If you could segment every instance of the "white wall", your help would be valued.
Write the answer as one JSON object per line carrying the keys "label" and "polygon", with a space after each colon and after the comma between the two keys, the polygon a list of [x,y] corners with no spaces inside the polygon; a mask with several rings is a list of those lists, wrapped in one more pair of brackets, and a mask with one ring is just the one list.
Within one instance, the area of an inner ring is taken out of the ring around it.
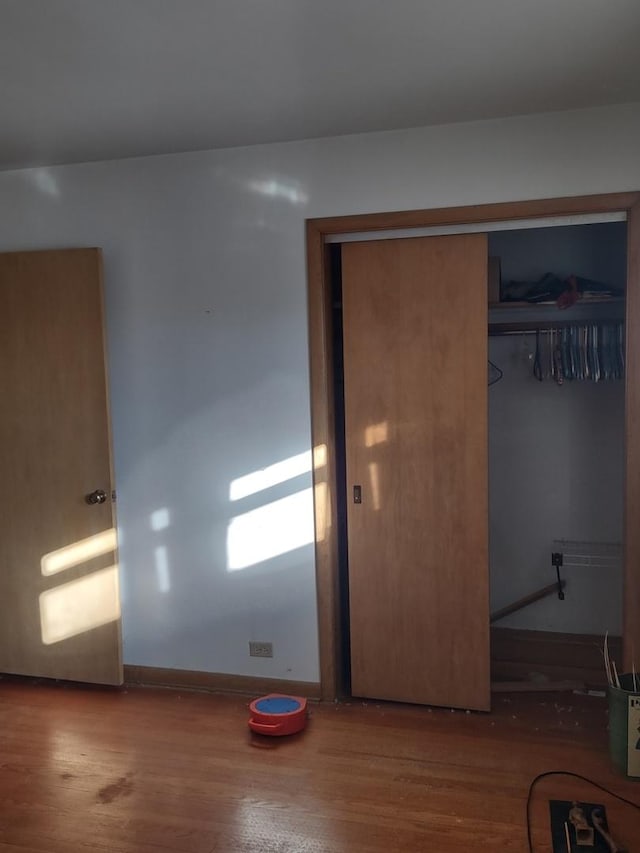
{"label": "white wall", "polygon": [[[304,249],[304,217],[628,190],[640,188],[640,105],[303,142],[5,173],[0,175],[0,250],[101,245],[105,253],[107,317],[123,584],[125,662],[312,680],[318,677],[314,569],[311,545],[302,545],[286,555],[234,572],[227,571],[227,530],[231,517],[275,496],[308,489],[309,475],[241,502],[229,502],[229,484],[240,476],[307,451],[310,445]],[[312,507],[306,502],[300,519],[290,515],[270,525],[269,533],[301,544],[308,535]],[[273,640],[276,654],[272,661],[249,659],[247,640]],[[162,592],[156,564],[156,548],[165,547],[171,588]],[[166,507],[170,526],[152,531],[151,514]],[[244,541],[261,542],[260,534]]]}
{"label": "white wall", "polygon": [[[560,387],[552,381],[540,383],[530,375],[530,365],[523,364],[521,344],[517,338],[491,339],[490,356],[505,372],[504,378],[490,389],[490,507],[491,593],[492,609],[497,609],[556,580],[551,563],[552,542],[557,539],[621,543],[623,514],[624,406],[624,382],[567,382]],[[567,581],[566,598],[562,602],[555,595],[497,623],[501,627],[510,627],[580,633],[619,634],[622,628],[622,580],[620,571],[598,568],[564,568],[561,573]]]}

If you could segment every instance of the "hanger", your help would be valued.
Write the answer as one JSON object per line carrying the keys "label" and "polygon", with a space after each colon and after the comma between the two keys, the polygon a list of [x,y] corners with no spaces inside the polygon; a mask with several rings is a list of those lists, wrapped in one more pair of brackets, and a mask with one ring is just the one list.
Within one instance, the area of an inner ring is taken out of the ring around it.
{"label": "hanger", "polygon": [[490,360],[488,360],[488,385],[489,387],[497,383],[501,379],[503,378],[503,371],[498,367]]}

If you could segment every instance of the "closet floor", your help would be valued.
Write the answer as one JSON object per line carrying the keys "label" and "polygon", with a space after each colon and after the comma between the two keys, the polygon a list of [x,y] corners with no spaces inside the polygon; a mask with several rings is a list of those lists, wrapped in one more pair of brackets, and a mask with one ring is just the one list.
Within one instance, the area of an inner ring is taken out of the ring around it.
{"label": "closet floor", "polygon": [[[490,715],[353,700],[338,704],[312,704],[307,730],[286,740],[251,735],[247,727],[248,698],[141,688],[117,690],[0,679],[0,851],[63,853],[79,851],[208,853],[244,851],[272,853],[379,853],[393,851],[527,851],[525,805],[530,781],[542,771],[565,770],[583,774],[636,802],[640,801],[640,785],[623,778],[611,768],[607,753],[606,704],[603,699],[572,694],[494,695],[494,709]],[[613,836],[631,849],[640,837],[638,812],[572,778],[544,779],[536,788],[532,807],[534,850],[550,851],[548,804],[550,798],[605,803]]]}

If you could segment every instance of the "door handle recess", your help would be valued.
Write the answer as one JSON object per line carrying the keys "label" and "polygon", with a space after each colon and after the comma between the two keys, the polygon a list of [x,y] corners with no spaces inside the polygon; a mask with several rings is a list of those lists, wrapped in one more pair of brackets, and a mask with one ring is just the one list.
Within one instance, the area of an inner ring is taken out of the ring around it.
{"label": "door handle recess", "polygon": [[106,492],[101,489],[97,489],[90,493],[85,496],[85,502],[90,505],[102,504],[106,502],[107,498]]}
{"label": "door handle recess", "polygon": [[354,485],[353,490],[353,502],[356,504],[362,504],[362,489],[361,485]]}

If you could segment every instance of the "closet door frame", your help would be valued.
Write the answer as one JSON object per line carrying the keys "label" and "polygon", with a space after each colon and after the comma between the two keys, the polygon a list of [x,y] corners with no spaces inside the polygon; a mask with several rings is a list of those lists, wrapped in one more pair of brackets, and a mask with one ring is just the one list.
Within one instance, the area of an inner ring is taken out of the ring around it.
{"label": "closet door frame", "polygon": [[333,235],[387,230],[488,224],[502,221],[586,214],[627,212],[626,366],[625,409],[625,496],[623,652],[625,670],[630,669],[632,653],[636,649],[636,666],[640,658],[640,192],[620,193],[457,207],[331,217],[306,220],[306,238],[313,464],[316,578],[319,640],[321,697],[330,701],[344,693],[346,685],[342,662],[341,604],[338,553],[336,478],[336,443],[333,389],[332,306],[329,251],[325,240]]}

